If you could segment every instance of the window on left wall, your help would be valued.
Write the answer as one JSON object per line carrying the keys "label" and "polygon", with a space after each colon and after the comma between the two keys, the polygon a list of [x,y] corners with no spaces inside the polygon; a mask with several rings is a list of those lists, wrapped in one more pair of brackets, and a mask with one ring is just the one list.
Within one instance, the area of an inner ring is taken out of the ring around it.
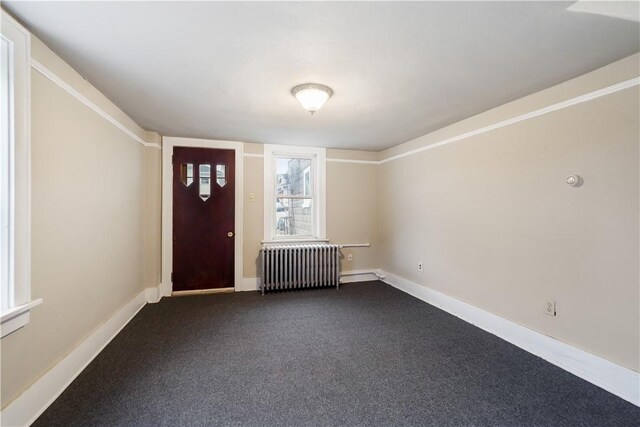
{"label": "window on left wall", "polygon": [[30,78],[30,33],[5,12],[1,10],[0,95],[1,142],[0,153],[0,314],[1,319],[0,328],[1,336],[4,337],[27,324],[29,320],[30,310],[42,301],[31,299],[30,230]]}

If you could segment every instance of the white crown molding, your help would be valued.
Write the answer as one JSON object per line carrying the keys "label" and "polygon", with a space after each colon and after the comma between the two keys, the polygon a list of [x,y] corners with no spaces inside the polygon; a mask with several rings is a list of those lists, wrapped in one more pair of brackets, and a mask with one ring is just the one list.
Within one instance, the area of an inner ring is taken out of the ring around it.
{"label": "white crown molding", "polygon": [[508,342],[553,364],[635,405],[640,407],[640,373],[616,364],[553,338],[449,296],[391,273],[382,271],[386,278],[382,281],[419,299],[439,308]]}
{"label": "white crown molding", "polygon": [[127,127],[118,121],[87,98],[75,89],[61,78],[35,59],[31,57],[31,67],[59,86],[92,110],[143,146],[149,148],[161,149],[161,145],[147,142],[133,132]]}
{"label": "white crown molding", "polygon": [[371,164],[375,165],[380,164],[380,161],[374,160],[365,160],[347,159],[331,158],[327,158],[326,161],[328,162],[341,163],[362,164]]}
{"label": "white crown molding", "polygon": [[[376,165],[381,163],[375,160],[364,160],[348,159],[330,158],[326,158],[326,162],[344,163],[363,164],[371,164]],[[244,153],[244,157],[257,158],[264,158],[264,154],[256,153]]]}
{"label": "white crown molding", "polygon": [[631,79],[579,96],[563,101],[505,120],[468,132],[399,154],[379,161],[382,164],[420,153],[429,150],[460,141],[465,139],[520,122],[546,114],[599,98],[640,84],[640,77],[636,77]]}
{"label": "white crown molding", "polygon": [[146,304],[157,295],[157,288],[150,288],[142,291],[98,328],[75,348],[7,406],[0,414],[0,418],[3,426],[27,426],[33,423],[62,393],[73,381]]}

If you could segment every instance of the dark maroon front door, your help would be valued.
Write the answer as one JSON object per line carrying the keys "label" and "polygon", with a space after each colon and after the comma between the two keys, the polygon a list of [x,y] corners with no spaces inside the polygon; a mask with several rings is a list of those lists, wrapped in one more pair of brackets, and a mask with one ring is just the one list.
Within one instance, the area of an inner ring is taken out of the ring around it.
{"label": "dark maroon front door", "polygon": [[235,193],[235,150],[174,147],[173,166],[173,291],[186,291],[234,287]]}

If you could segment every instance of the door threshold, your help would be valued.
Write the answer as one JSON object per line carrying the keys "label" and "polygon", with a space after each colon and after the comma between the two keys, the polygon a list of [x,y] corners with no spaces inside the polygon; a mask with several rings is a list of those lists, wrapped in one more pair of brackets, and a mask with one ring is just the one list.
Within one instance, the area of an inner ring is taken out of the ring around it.
{"label": "door threshold", "polygon": [[235,287],[228,287],[226,288],[222,288],[202,289],[196,290],[174,291],[171,294],[171,296],[180,296],[201,295],[208,294],[227,293],[231,293],[235,292]]}

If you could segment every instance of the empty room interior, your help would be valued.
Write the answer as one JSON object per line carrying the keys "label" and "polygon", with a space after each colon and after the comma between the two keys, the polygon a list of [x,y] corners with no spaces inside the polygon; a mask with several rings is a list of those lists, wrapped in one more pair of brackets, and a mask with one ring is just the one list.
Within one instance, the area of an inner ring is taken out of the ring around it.
{"label": "empty room interior", "polygon": [[17,426],[639,426],[640,421],[640,2],[584,1],[546,2],[39,2],[1,1],[1,253],[0,426]]}

